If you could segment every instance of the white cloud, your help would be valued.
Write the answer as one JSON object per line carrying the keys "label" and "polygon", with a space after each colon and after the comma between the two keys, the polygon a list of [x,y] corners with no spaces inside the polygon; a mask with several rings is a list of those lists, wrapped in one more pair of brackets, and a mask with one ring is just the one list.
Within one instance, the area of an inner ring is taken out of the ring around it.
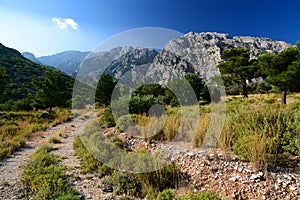
{"label": "white cloud", "polygon": [[78,29],[78,25],[73,19],[69,18],[64,19],[58,18],[52,18],[52,21],[59,26],[60,29],[66,29],[70,28],[76,30]]}

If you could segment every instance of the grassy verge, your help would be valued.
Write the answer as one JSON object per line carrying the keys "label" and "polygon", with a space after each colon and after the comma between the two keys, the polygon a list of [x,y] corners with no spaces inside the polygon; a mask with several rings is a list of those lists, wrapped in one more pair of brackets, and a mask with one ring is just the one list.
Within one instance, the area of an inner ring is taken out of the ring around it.
{"label": "grassy verge", "polygon": [[32,112],[1,112],[0,115],[0,160],[1,160],[12,154],[15,151],[25,146],[26,140],[30,137],[32,133],[37,131],[44,130],[49,127],[58,125],[58,124],[62,123],[71,119],[71,114],[70,110],[64,109],[55,109],[53,113],[49,113],[44,111]]}

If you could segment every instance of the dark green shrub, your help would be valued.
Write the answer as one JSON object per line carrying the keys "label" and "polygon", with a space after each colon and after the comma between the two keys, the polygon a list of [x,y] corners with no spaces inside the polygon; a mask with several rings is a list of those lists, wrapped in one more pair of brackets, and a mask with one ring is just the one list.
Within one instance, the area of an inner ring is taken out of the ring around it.
{"label": "dark green shrub", "polygon": [[164,102],[158,102],[158,99],[156,98],[152,95],[147,95],[145,96],[132,96],[129,103],[129,112],[132,114],[139,114],[148,113],[148,112],[151,107],[152,106],[156,104],[161,104]]}
{"label": "dark green shrub", "polygon": [[11,109],[17,111],[22,110],[26,110],[28,111],[33,109],[32,104],[32,100],[27,98],[23,99],[15,101],[15,102],[12,107]]}
{"label": "dark green shrub", "polygon": [[113,144],[122,149],[124,149],[125,148],[124,143],[119,137],[116,136],[111,139],[111,140]]}
{"label": "dark green shrub", "polygon": [[133,174],[126,173],[118,171],[115,171],[111,176],[110,178],[106,178],[104,183],[107,185],[112,185],[114,190],[114,193],[119,195],[123,195],[138,196],[141,189],[141,185]]}
{"label": "dark green shrub", "polygon": [[111,108],[110,107],[106,109],[105,110],[103,113],[103,121],[106,127],[114,127],[116,124],[114,118],[112,114]]}
{"label": "dark green shrub", "polygon": [[168,189],[169,190],[164,190],[161,192],[159,192],[157,197],[156,200],[173,200],[175,199],[175,195],[172,191]]}

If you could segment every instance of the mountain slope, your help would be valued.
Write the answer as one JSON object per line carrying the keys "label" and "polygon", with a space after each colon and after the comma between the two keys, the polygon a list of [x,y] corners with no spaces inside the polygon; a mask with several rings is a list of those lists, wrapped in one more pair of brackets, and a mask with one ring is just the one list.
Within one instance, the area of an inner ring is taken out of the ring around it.
{"label": "mountain slope", "polygon": [[38,64],[42,64],[35,56],[35,55],[29,52],[24,52],[23,51],[22,56],[32,61],[33,62]]}
{"label": "mountain slope", "polygon": [[[22,56],[17,50],[6,47],[0,43],[0,66],[5,68],[7,73],[10,77],[12,81],[12,84],[6,88],[6,92],[5,97],[2,102],[9,100],[15,100],[22,99],[27,97],[29,93],[34,93],[36,90],[35,86],[32,84],[32,80],[45,75],[46,67],[33,62]],[[63,78],[66,80],[66,84],[68,84],[68,87],[71,88],[73,84],[74,80],[67,75],[63,74]]]}
{"label": "mountain slope", "polygon": [[53,55],[47,56],[38,57],[39,62],[43,64],[44,65],[51,66],[56,68],[71,76],[75,76],[76,74],[75,72],[85,58],[89,53],[90,52],[70,51],[67,51],[59,53]]}
{"label": "mountain slope", "polygon": [[151,48],[134,48],[129,51],[115,60],[110,64],[106,67],[104,73],[108,73],[115,77],[117,79],[119,79],[124,76],[127,72],[131,70],[136,72],[139,70],[140,66],[146,65],[150,65],[153,61],[154,58],[158,55],[157,51]]}

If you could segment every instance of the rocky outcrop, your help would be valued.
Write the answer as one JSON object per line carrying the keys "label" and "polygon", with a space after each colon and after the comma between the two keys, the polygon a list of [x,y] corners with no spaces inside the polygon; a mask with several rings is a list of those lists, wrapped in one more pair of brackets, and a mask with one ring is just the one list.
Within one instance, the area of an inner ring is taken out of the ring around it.
{"label": "rocky outcrop", "polygon": [[134,48],[136,49],[132,49],[112,62],[111,64],[107,66],[104,72],[104,73],[108,73],[115,77],[116,79],[120,79],[127,71],[131,70],[135,71],[138,66],[150,64],[152,63],[154,58],[158,55],[158,52],[151,48]]}
{"label": "rocky outcrop", "polygon": [[92,79],[88,81],[86,82],[89,82],[93,80],[98,80],[100,74],[101,75],[106,70],[107,66],[108,66],[115,60],[116,60],[127,53],[133,50],[133,47],[127,46],[123,47],[118,47],[114,48],[109,51],[93,52],[91,52],[81,64],[79,68],[78,68],[76,72],[79,77],[84,77],[87,79]]}
{"label": "rocky outcrop", "polygon": [[175,40],[171,40],[165,47],[164,49],[168,51],[172,52],[188,62],[192,64],[195,70],[203,79],[208,80],[212,77],[219,74],[219,70],[216,66],[223,60],[222,56],[222,52],[227,49],[239,47],[244,48],[249,48],[251,52],[251,59],[257,58],[259,54],[266,52],[273,53],[277,53],[291,45],[287,43],[282,41],[274,41],[270,39],[266,38],[261,38],[246,36],[237,36],[232,38],[227,34],[210,32],[197,33],[191,32]]}
{"label": "rocky outcrop", "polygon": [[153,62],[149,67],[145,73],[143,80],[145,83],[156,82],[160,84],[166,84],[166,83],[174,78],[177,78],[186,74],[191,73],[195,73],[195,69],[194,66],[185,59],[177,55],[173,52],[172,51],[162,50],[161,53],[156,56],[153,60]]}

